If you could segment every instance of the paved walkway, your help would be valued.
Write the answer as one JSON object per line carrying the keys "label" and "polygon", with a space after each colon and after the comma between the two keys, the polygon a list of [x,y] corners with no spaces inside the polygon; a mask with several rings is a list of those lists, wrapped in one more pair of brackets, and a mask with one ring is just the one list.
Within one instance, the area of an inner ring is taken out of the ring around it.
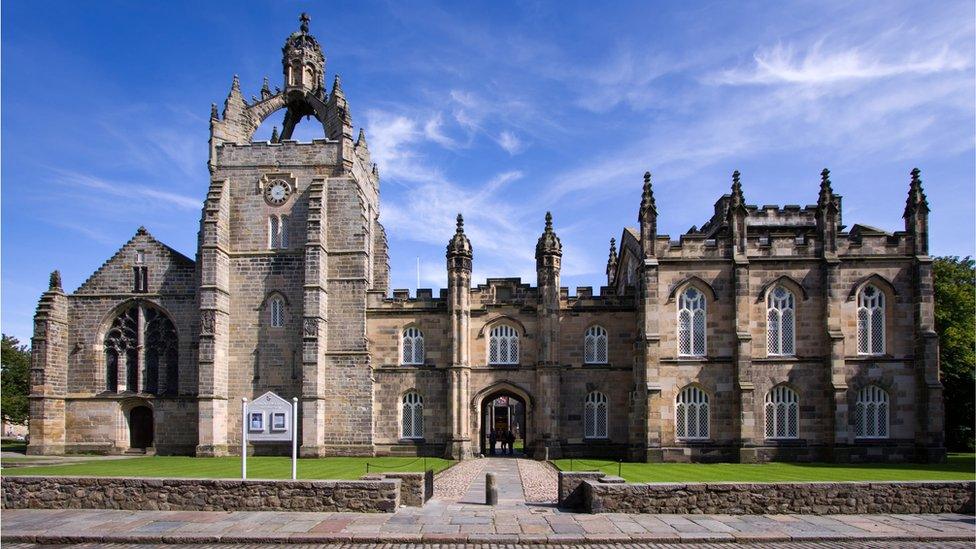
{"label": "paved walkway", "polygon": [[[57,543],[219,543],[415,543],[517,543],[548,544],[727,542],[775,544],[818,541],[842,541],[833,547],[866,547],[906,540],[904,547],[918,547],[920,541],[961,542],[960,547],[971,547],[976,535],[974,516],[950,514],[936,515],[677,515],[587,514],[557,509],[553,503],[536,503],[551,497],[545,489],[526,498],[524,487],[544,487],[551,473],[545,464],[509,458],[476,459],[448,478],[450,486],[421,508],[403,508],[392,514],[284,512],[221,512],[84,510],[3,510],[2,542]],[[486,472],[494,472],[499,482],[499,505],[484,505]],[[822,547],[801,543],[795,547]]]}
{"label": "paved walkway", "polygon": [[[696,549],[730,549],[743,548],[756,549],[760,548],[781,549],[876,549],[881,545],[876,541],[841,541],[831,542],[747,543],[743,544],[729,542],[699,543],[692,546]],[[500,545],[475,543],[463,544],[415,543],[343,543],[322,544],[296,544],[289,547],[304,548],[367,549],[411,549],[416,548],[439,549],[499,549]],[[972,549],[972,542],[965,541],[933,542],[903,541],[887,541],[882,546],[887,549]],[[561,548],[600,549],[618,549],[620,544],[510,544],[505,547]],[[120,544],[101,543],[73,545],[78,549],[111,549],[134,548],[157,549],[160,545],[140,544]],[[625,547],[634,547],[658,549],[688,549],[688,544],[672,543],[628,543]],[[281,544],[237,544],[232,546],[236,549],[267,549],[278,548]],[[51,546],[25,543],[7,543],[4,548],[17,549],[49,548]],[[225,544],[195,544],[194,547],[205,547],[217,549],[225,549],[229,546]]]}

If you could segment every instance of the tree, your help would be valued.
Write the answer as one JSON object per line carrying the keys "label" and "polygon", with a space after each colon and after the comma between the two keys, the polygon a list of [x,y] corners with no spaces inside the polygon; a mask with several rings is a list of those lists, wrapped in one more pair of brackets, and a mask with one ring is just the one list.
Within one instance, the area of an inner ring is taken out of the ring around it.
{"label": "tree", "polygon": [[22,424],[26,423],[29,414],[28,397],[30,390],[29,378],[30,358],[30,353],[26,346],[21,345],[16,338],[2,334],[2,348],[0,348],[0,409],[4,420],[11,423]]}
{"label": "tree", "polygon": [[938,257],[934,261],[936,327],[940,342],[940,361],[944,391],[947,447],[951,450],[973,451],[974,446],[974,424],[976,418],[976,329],[974,318],[976,307],[976,263],[972,258]]}

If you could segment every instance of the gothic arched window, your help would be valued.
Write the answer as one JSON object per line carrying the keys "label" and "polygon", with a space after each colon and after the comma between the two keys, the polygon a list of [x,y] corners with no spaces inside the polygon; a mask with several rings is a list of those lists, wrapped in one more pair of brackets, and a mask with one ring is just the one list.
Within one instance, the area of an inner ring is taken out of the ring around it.
{"label": "gothic arched window", "polygon": [[778,286],[769,293],[767,300],[767,354],[773,356],[791,356],[795,354],[795,299],[794,294],[782,286]]}
{"label": "gothic arched window", "polygon": [[605,394],[597,391],[593,391],[588,394],[585,400],[584,413],[584,434],[585,438],[608,438],[608,400]]}
{"label": "gothic arched window", "polygon": [[410,327],[403,331],[401,345],[401,364],[408,365],[419,365],[424,363],[425,355],[424,339],[423,334],[418,328]]}
{"label": "gothic arched window", "polygon": [[273,296],[270,301],[270,317],[271,327],[284,327],[284,299],[279,296]]}
{"label": "gothic arched window", "polygon": [[[141,301],[130,305],[116,315],[106,333],[104,341],[105,357],[105,389],[114,392],[122,391],[143,392],[153,394],[178,394],[179,371],[178,354],[178,336],[172,321],[157,306]],[[139,324],[143,326],[141,342],[143,349],[141,356],[137,349],[140,343]],[[166,383],[160,391],[160,380]],[[124,379],[120,380],[120,372],[124,372]]]}
{"label": "gothic arched window", "polygon": [[679,393],[676,400],[675,415],[676,438],[689,440],[698,439],[707,439],[709,435],[709,397],[703,390],[696,386],[688,386]]}
{"label": "gothic arched window", "polygon": [[488,362],[492,365],[517,365],[519,362],[519,340],[518,333],[513,327],[506,324],[502,324],[494,327],[490,330],[489,343]]}
{"label": "gothic arched window", "polygon": [[277,249],[281,247],[281,233],[279,220],[277,216],[271,215],[268,219],[269,241],[269,249]]}
{"label": "gothic arched window", "polygon": [[857,321],[858,337],[858,354],[883,354],[885,350],[885,298],[883,292],[875,286],[869,284],[862,289],[858,295]]}
{"label": "gothic arched window", "polygon": [[888,437],[889,429],[889,395],[885,390],[875,385],[869,385],[859,390],[855,411],[856,438],[881,439]]}
{"label": "gothic arched window", "polygon": [[423,399],[417,392],[408,392],[402,397],[401,420],[401,436],[405,439],[420,439],[424,436],[423,413]]}
{"label": "gothic arched window", "polygon": [[799,410],[797,393],[787,386],[781,385],[772,388],[765,396],[765,439],[793,439],[798,438],[798,432]]}
{"label": "gothic arched window", "polygon": [[680,294],[678,305],[678,344],[680,356],[705,356],[706,340],[706,306],[704,293],[694,287],[689,287]]}
{"label": "gothic arched window", "polygon": [[584,340],[584,362],[587,364],[604,364],[608,362],[608,339],[607,332],[602,326],[591,326],[586,332]]}

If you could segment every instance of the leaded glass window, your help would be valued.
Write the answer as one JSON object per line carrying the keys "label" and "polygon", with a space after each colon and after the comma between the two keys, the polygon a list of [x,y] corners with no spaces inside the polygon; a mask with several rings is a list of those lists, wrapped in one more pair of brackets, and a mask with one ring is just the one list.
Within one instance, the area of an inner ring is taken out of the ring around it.
{"label": "leaded glass window", "polygon": [[855,411],[855,426],[856,438],[875,439],[883,439],[889,437],[889,396],[887,392],[875,385],[869,385],[859,390]]}
{"label": "leaded glass window", "polygon": [[424,338],[422,332],[413,326],[403,331],[402,338],[402,344],[401,363],[407,365],[416,365],[423,364],[425,359]]}
{"label": "leaded glass window", "polygon": [[284,300],[280,297],[276,296],[271,298],[270,304],[271,327],[284,327]]}
{"label": "leaded glass window", "polygon": [[608,339],[607,332],[602,326],[591,326],[586,332],[584,340],[584,362],[587,364],[606,364],[608,361]]}
{"label": "leaded glass window", "polygon": [[491,329],[489,337],[489,347],[488,352],[489,364],[494,365],[517,365],[519,362],[519,340],[517,331],[512,327],[505,324],[495,326]]}
{"label": "leaded glass window", "polygon": [[675,414],[676,438],[691,440],[696,439],[707,439],[709,435],[709,397],[702,389],[696,386],[690,386],[683,389],[678,395],[676,401]]}
{"label": "leaded glass window", "polygon": [[423,399],[418,393],[414,392],[405,393],[402,399],[401,420],[401,424],[402,438],[409,439],[420,439],[424,436],[423,413]]}
{"label": "leaded glass window", "polygon": [[778,286],[769,293],[767,300],[767,353],[772,356],[791,356],[795,354],[795,295],[782,286]]}
{"label": "leaded glass window", "polygon": [[277,216],[271,215],[273,216],[269,216],[268,224],[269,236],[269,248],[274,249],[281,247],[281,238],[280,223]]}
{"label": "leaded glass window", "polygon": [[282,214],[279,219],[280,237],[280,248],[285,249],[289,248],[289,233],[288,216]]}
{"label": "leaded glass window", "polygon": [[793,439],[798,438],[798,427],[799,415],[798,396],[796,392],[787,386],[781,385],[772,388],[765,396],[765,438],[770,439]]}
{"label": "leaded glass window", "polygon": [[679,296],[678,311],[678,343],[680,356],[705,356],[706,340],[706,307],[704,294],[695,287],[689,287]]}
{"label": "leaded glass window", "polygon": [[[129,305],[114,318],[106,333],[103,343],[105,352],[105,389],[112,392],[123,391],[142,392],[152,394],[172,394],[178,392],[178,337],[174,324],[159,308],[147,302],[139,301]],[[138,352],[140,324],[142,328],[142,352]],[[124,378],[120,387],[119,378],[124,371]],[[160,388],[160,381],[166,384]]]}
{"label": "leaded glass window", "polygon": [[883,354],[885,350],[885,301],[884,294],[875,285],[866,285],[858,295],[857,321],[858,341],[858,354]]}
{"label": "leaded glass window", "polygon": [[605,394],[597,391],[589,393],[585,399],[584,412],[584,434],[585,438],[608,438],[608,400]]}

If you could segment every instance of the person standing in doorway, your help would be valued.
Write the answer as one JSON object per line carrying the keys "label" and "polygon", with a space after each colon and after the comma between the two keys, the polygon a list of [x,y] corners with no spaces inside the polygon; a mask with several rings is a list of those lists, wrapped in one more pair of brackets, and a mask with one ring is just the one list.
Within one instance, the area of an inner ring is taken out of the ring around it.
{"label": "person standing in doorway", "polygon": [[495,451],[497,440],[497,436],[496,432],[493,428],[489,434],[489,442],[490,446],[489,455],[493,456],[495,455]]}

